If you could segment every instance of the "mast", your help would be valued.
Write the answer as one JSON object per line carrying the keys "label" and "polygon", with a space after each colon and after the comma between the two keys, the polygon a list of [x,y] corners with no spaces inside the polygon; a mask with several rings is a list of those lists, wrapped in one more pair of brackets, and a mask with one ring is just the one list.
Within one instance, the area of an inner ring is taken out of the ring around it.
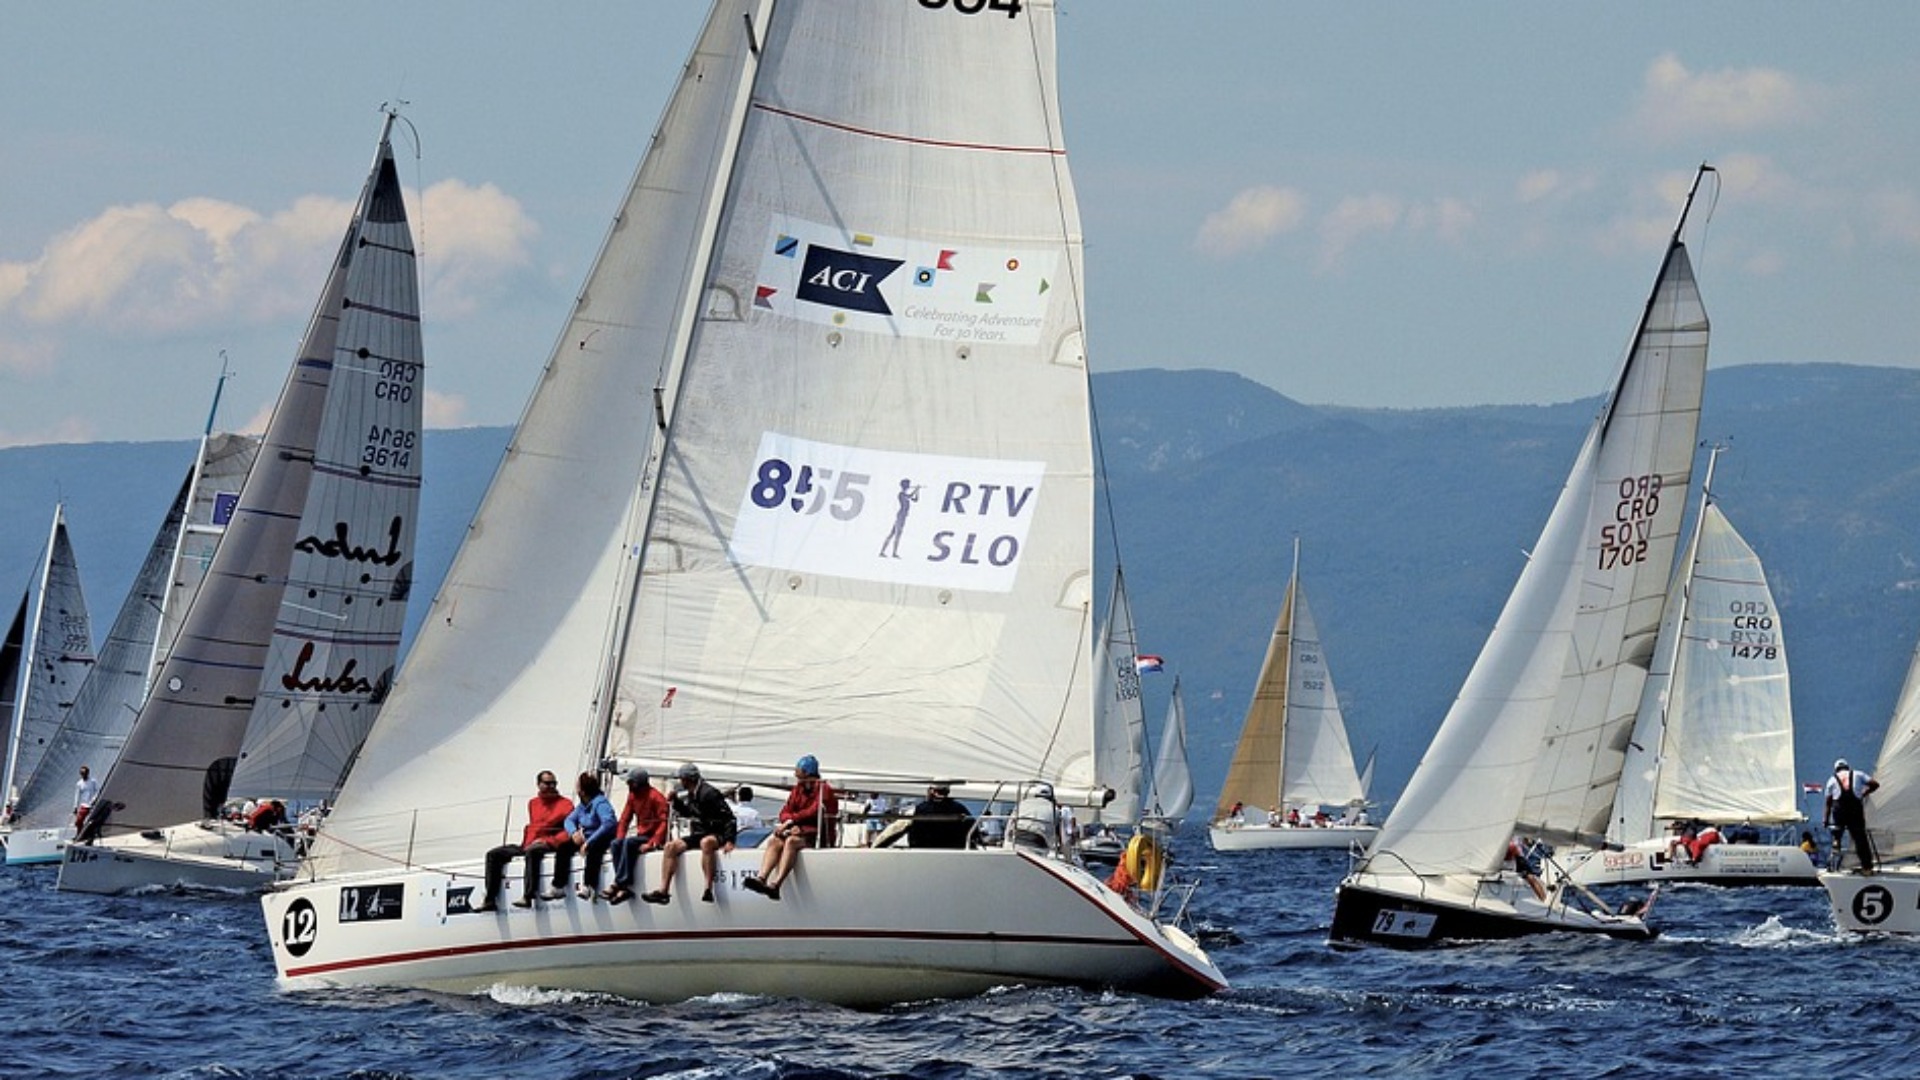
{"label": "mast", "polygon": [[[177,568],[184,555],[189,536],[197,533],[217,536],[224,532],[224,527],[213,523],[198,525],[192,521],[192,512],[206,464],[206,459],[225,382],[232,376],[225,349],[219,351],[222,364],[207,417],[187,482],[188,504],[169,561],[170,568]],[[158,672],[165,654],[171,647],[171,640],[162,641],[165,635],[156,634],[144,673],[141,699],[150,691],[152,679]],[[168,587],[162,594],[159,625],[166,626],[168,610],[174,599],[174,590]],[[170,577],[177,574],[177,570],[170,570]]]}

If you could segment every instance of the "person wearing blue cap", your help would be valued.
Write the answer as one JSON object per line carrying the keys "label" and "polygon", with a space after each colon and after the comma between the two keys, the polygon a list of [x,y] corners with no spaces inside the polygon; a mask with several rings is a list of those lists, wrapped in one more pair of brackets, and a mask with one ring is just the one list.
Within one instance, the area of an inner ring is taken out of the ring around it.
{"label": "person wearing blue cap", "polygon": [[794,770],[795,782],[779,815],[776,828],[766,844],[760,875],[747,877],[741,884],[746,888],[778,902],[781,885],[793,872],[800,852],[803,848],[834,844],[839,808],[837,795],[829,784],[820,778],[819,763],[812,754],[799,758]]}

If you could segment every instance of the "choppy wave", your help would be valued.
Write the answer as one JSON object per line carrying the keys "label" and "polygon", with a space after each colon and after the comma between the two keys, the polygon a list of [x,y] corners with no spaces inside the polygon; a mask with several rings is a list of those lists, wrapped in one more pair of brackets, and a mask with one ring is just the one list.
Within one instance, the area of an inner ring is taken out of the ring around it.
{"label": "choppy wave", "polygon": [[1192,913],[1233,990],[1204,1001],[1182,1002],[1048,988],[1003,988],[977,997],[866,1011],[734,994],[659,1007],[604,995],[498,987],[471,995],[355,989],[288,993],[277,989],[257,901],[239,896],[166,894],[108,898],[57,893],[50,867],[0,870],[0,1076],[237,1078],[676,1078],[952,1078],[1395,1077],[1417,1075],[1585,1076],[1885,1074],[1912,1033],[1920,984],[1920,943],[1836,932],[1821,889],[1675,890],[1659,902],[1663,936],[1649,945],[1556,936],[1422,952],[1329,950],[1324,943],[1344,853],[1209,854]]}

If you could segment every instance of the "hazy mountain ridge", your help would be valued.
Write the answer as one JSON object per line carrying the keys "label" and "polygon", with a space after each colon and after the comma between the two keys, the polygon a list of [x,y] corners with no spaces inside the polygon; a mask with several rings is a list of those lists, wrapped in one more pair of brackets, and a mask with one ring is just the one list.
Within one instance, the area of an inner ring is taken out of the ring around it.
{"label": "hazy mountain ridge", "polygon": [[[1302,575],[1358,752],[1380,745],[1378,792],[1396,794],[1452,701],[1545,519],[1599,398],[1552,405],[1396,410],[1306,406],[1234,374],[1209,371],[1128,371],[1095,376],[1096,416],[1143,650],[1164,655],[1184,681],[1200,799],[1217,787],[1281,600],[1296,534],[1302,539]],[[1780,606],[1793,675],[1802,775],[1816,779],[1833,756],[1873,757],[1920,627],[1920,448],[1906,435],[1920,409],[1920,371],[1828,365],[1730,367],[1711,371],[1701,437],[1730,444],[1716,474],[1715,497],[1764,560]],[[0,603],[26,585],[56,498],[64,497],[97,634],[103,634],[192,454],[192,441],[22,447],[0,450]],[[412,629],[418,626],[511,432],[497,427],[429,432]],[[1149,722],[1158,727],[1171,677],[1148,677]],[[1104,515],[1098,561],[1111,564]]]}

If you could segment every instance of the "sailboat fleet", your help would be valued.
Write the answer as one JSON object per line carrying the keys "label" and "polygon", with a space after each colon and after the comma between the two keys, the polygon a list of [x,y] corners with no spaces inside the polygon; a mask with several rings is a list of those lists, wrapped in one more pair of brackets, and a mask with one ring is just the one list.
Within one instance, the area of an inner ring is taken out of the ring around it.
{"label": "sailboat fleet", "polygon": [[[62,510],[0,652],[8,863],[58,862],[60,889],[104,893],[187,885],[260,891],[266,934],[285,987],[554,988],[665,1002],[730,991],[878,1006],[1027,982],[1201,997],[1227,985],[1187,920],[1195,886],[1167,852],[1194,799],[1185,705],[1175,679],[1157,743],[1149,737],[1134,611],[1117,569],[1095,626],[1094,491],[1081,231],[1056,100],[1053,7],[1009,4],[1002,19],[965,18],[960,6],[717,0],[405,667],[399,633],[412,589],[425,372],[413,246],[385,119],[372,168],[263,439],[207,434],[97,657]],[[1299,550],[1207,834],[1216,853],[1336,847],[1354,853],[1331,914],[1331,942],[1404,947],[1560,931],[1652,940],[1651,902],[1611,890],[1674,882],[1825,885],[1839,926],[1920,934],[1920,868],[1818,870],[1797,842],[1792,715],[1781,617],[1757,558],[1711,492],[1715,449],[1688,518],[1710,328],[1684,240],[1701,166],[1615,379],[1492,632],[1393,811],[1378,825],[1300,577]],[[682,778],[782,792],[815,762],[830,784],[907,804],[945,790],[979,809],[963,847],[822,842],[773,890],[755,850],[719,850],[709,888],[688,855],[673,889],[661,851],[636,856],[645,904],[584,876],[482,905],[487,858],[520,838],[533,775]],[[1873,840],[1883,858],[1920,855],[1920,677],[1911,672],[1881,754]],[[239,800],[328,811],[314,835],[231,820]],[[1699,843],[1695,825],[1771,829],[1762,842]],[[1112,850],[1077,847],[1066,822],[1093,823]],[[90,762],[102,783],[76,808],[74,770]]]}

